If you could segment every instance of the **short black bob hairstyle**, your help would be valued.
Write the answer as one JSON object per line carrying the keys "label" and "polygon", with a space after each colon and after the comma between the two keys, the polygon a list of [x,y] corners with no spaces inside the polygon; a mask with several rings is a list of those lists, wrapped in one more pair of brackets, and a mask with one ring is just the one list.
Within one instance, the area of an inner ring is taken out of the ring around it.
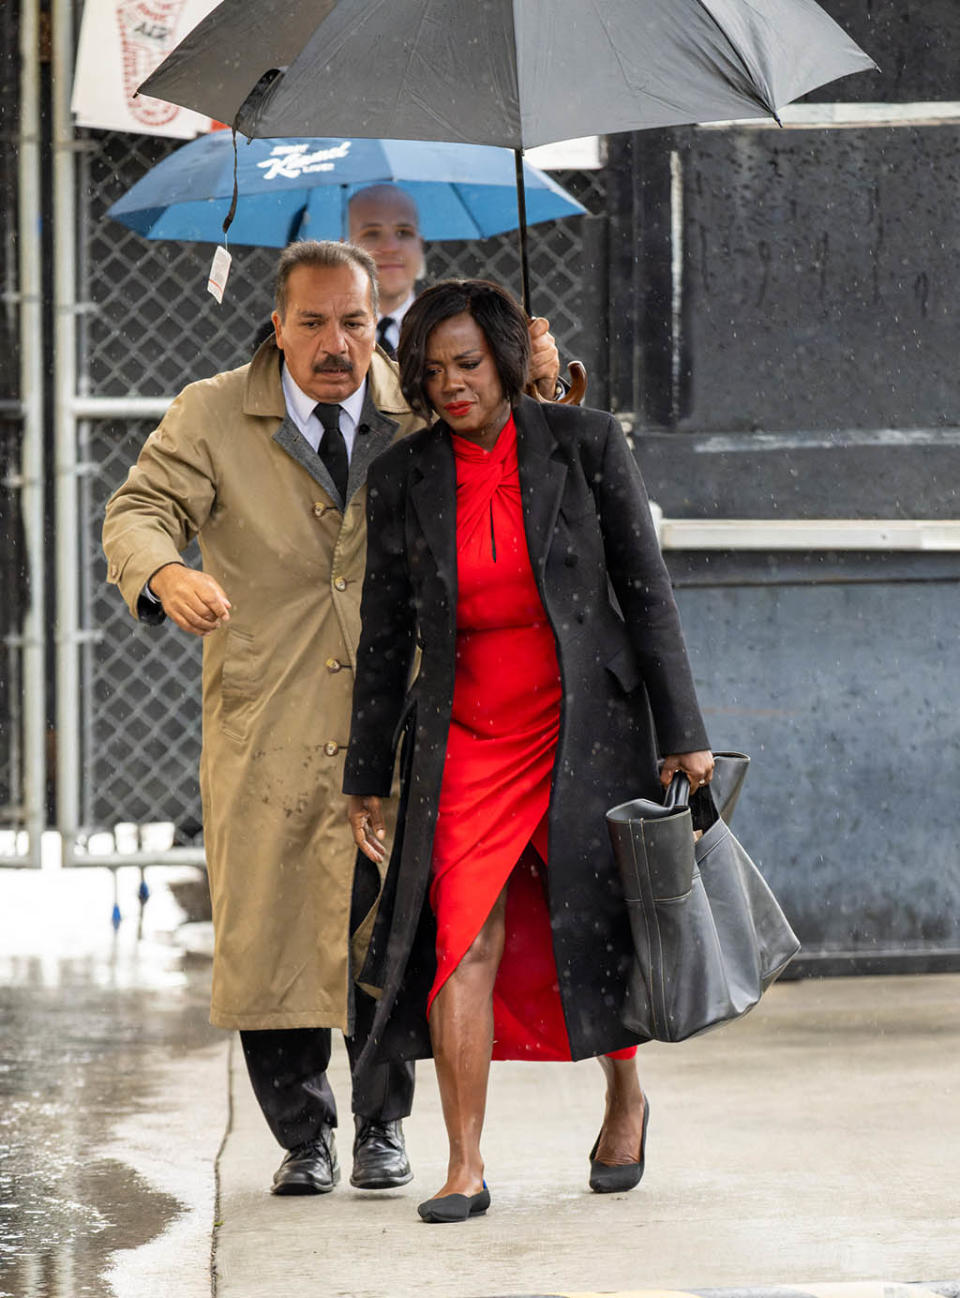
{"label": "short black bob hairstyle", "polygon": [[435,415],[426,394],[424,382],[429,337],[434,329],[447,319],[463,313],[469,314],[480,327],[490,347],[506,398],[512,407],[517,404],[527,382],[530,357],[530,340],[526,316],[521,307],[507,291],[492,282],[478,279],[449,279],[432,286],[419,295],[404,316],[398,348],[401,388],[410,408],[428,422]]}

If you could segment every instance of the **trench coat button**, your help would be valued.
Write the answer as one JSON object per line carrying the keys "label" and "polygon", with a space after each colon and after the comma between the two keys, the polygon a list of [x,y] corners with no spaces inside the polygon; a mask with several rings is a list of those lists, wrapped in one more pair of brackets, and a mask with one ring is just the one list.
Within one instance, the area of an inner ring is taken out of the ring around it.
{"label": "trench coat button", "polygon": [[339,576],[334,579],[333,585],[335,589],[340,592],[347,590],[347,581],[343,576]]}
{"label": "trench coat button", "polygon": [[583,611],[576,613],[575,618],[578,624],[583,624],[586,619],[586,615]]}
{"label": "trench coat button", "polygon": [[324,746],[324,752],[326,755],[331,757],[336,755],[339,750],[339,745],[333,741],[328,741]]}
{"label": "trench coat button", "polygon": [[326,512],[327,506],[321,501],[314,502],[313,510],[315,517],[322,518]]}
{"label": "trench coat button", "polygon": [[342,669],[343,665],[338,659],[332,657],[327,659],[325,665],[329,673],[337,673]]}

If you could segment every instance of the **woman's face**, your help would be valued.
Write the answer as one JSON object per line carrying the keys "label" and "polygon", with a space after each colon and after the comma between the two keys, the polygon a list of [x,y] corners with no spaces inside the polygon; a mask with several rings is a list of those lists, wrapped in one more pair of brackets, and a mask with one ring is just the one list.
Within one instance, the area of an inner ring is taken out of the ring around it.
{"label": "woman's face", "polygon": [[482,330],[470,314],[465,312],[449,318],[436,326],[429,336],[426,350],[424,388],[432,407],[455,433],[488,448],[494,444],[509,415],[509,408],[492,351]]}

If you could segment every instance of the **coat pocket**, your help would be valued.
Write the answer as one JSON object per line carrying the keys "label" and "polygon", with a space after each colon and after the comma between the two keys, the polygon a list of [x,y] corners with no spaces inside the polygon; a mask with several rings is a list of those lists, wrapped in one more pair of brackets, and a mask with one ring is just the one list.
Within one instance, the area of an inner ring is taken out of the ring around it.
{"label": "coat pocket", "polygon": [[262,661],[257,649],[254,637],[250,634],[231,627],[227,629],[221,683],[221,729],[231,737],[242,740],[247,738],[254,706],[258,698],[262,681]]}
{"label": "coat pocket", "polygon": [[630,694],[642,684],[642,674],[632,647],[628,644],[623,646],[617,653],[604,664],[605,668],[617,681],[625,694]]}

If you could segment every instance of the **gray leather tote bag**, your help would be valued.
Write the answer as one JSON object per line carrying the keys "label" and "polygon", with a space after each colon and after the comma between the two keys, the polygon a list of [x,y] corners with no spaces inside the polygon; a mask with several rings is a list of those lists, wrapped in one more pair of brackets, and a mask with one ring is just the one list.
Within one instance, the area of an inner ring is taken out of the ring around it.
{"label": "gray leather tote bag", "polygon": [[[623,1014],[624,1025],[642,1037],[676,1042],[747,1013],[798,951],[800,945],[768,885],[729,828],[728,819],[738,798],[749,759],[741,754],[717,754],[713,784],[697,792],[691,813],[688,779],[680,773],[673,779],[663,805],[643,798],[609,809],[606,817],[628,907],[635,952]],[[702,838],[695,842],[694,828],[703,828]]]}

